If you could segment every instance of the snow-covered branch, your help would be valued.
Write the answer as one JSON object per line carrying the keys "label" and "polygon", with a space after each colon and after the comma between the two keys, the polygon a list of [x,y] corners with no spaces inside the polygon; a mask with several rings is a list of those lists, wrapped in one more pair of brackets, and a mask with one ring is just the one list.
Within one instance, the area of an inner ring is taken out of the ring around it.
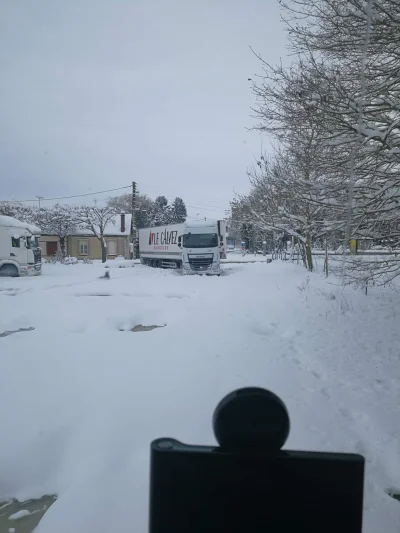
{"label": "snow-covered branch", "polygon": [[107,206],[103,207],[96,205],[92,206],[83,206],[78,209],[78,220],[81,228],[89,231],[100,241],[102,252],[102,262],[107,261],[107,245],[104,234],[107,224],[115,222],[115,217],[118,213],[117,209],[112,206]]}

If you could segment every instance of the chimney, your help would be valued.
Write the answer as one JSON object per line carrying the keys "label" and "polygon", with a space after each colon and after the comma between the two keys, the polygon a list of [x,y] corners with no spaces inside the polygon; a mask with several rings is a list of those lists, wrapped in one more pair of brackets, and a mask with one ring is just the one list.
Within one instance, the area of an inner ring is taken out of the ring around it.
{"label": "chimney", "polygon": [[123,213],[122,212],[120,216],[121,218],[121,233],[124,233],[125,231],[125,214]]}

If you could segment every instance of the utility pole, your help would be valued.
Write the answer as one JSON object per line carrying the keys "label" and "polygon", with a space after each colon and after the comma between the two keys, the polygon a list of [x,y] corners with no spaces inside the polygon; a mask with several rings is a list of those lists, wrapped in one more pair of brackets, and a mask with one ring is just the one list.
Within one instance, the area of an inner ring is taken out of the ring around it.
{"label": "utility pole", "polygon": [[136,206],[136,182],[133,181],[132,184],[131,210],[131,230],[130,232],[132,249],[131,258],[133,259],[137,258],[134,256],[136,255],[135,251],[136,237],[136,222],[135,218]]}
{"label": "utility pole", "polygon": [[45,197],[41,196],[36,196],[37,199],[38,197],[39,211],[41,207],[41,200]]}

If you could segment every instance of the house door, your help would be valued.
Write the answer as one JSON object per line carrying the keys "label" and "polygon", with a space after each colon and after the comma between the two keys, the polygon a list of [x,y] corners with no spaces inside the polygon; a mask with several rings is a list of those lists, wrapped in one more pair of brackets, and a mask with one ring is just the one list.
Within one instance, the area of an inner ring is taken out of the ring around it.
{"label": "house door", "polygon": [[46,255],[49,256],[55,256],[57,253],[57,242],[46,242]]}

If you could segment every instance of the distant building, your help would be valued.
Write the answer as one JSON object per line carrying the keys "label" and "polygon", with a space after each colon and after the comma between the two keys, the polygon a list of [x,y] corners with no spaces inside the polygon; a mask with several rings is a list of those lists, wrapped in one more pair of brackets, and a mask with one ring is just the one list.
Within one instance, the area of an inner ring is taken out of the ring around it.
{"label": "distant building", "polygon": [[[104,235],[107,245],[107,259],[112,259],[118,256],[122,256],[129,259],[130,255],[129,245],[130,241],[130,236],[131,214],[122,214],[115,217],[115,222],[107,224]],[[101,245],[99,240],[93,233],[88,230],[79,230],[74,234],[66,237],[66,254],[81,260],[86,259],[97,259],[101,260]],[[39,244],[42,250],[42,256],[48,258],[56,255],[61,252],[60,242],[58,237],[53,235],[40,235]]]}
{"label": "distant building", "polygon": [[42,256],[46,258],[52,257],[57,255],[57,253],[61,253],[61,249],[59,239],[59,237],[54,235],[46,235],[42,234],[39,238],[39,247],[41,248]]}

